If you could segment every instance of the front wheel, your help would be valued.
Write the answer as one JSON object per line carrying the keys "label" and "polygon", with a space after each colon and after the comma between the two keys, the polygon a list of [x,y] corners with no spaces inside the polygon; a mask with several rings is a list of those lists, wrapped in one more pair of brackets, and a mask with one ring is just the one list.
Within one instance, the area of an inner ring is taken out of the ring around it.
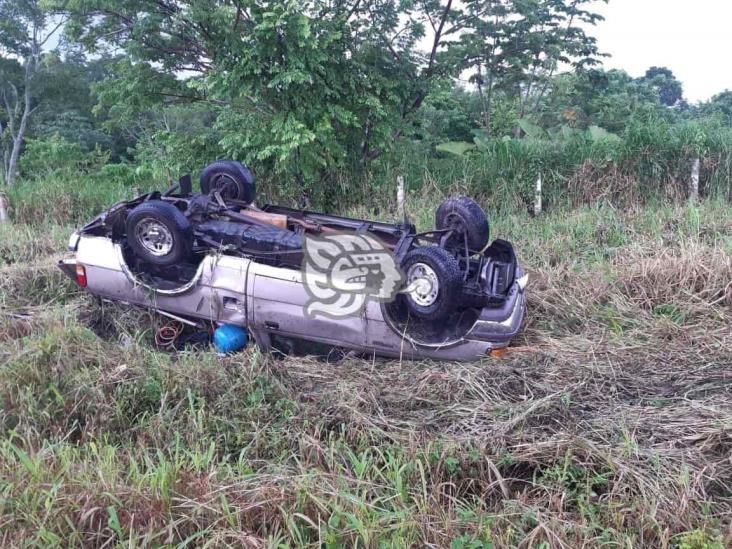
{"label": "front wheel", "polygon": [[440,247],[419,247],[408,252],[403,261],[402,267],[406,277],[406,290],[405,297],[408,308],[415,316],[428,320],[439,320],[444,318],[454,311],[458,304],[461,291],[462,277],[458,262],[450,253]]}

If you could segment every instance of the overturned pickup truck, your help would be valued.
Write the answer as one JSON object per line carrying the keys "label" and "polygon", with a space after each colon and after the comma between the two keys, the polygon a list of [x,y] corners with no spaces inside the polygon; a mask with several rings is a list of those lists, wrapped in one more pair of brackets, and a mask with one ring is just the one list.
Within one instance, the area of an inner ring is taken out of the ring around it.
{"label": "overturned pickup truck", "polygon": [[204,323],[245,327],[263,351],[304,342],[390,357],[472,360],[506,347],[521,328],[525,310],[524,292],[528,278],[519,266],[511,244],[501,240],[489,241],[489,224],[485,213],[471,198],[449,198],[436,209],[436,230],[418,233],[410,223],[388,223],[354,219],[271,205],[255,206],[255,181],[249,169],[237,162],[221,160],[209,165],[201,174],[201,192],[194,193],[189,176],[164,193],[154,192],[117,204],[73,234],[68,248],[76,255],[58,265],[79,284],[100,299],[147,307],[191,324]]}

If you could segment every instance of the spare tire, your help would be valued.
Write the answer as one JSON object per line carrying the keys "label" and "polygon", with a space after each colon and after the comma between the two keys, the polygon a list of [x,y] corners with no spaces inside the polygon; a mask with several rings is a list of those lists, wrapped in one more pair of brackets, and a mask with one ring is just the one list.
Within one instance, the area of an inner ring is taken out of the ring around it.
{"label": "spare tire", "polygon": [[439,207],[436,213],[436,230],[453,229],[453,234],[448,240],[447,245],[453,247],[463,247],[466,235],[470,251],[482,251],[488,244],[490,236],[490,230],[487,215],[483,210],[473,199],[464,196],[450,198],[444,201]]}
{"label": "spare tire", "polygon": [[201,190],[203,194],[208,195],[214,192],[218,191],[224,200],[229,199],[242,201],[248,204],[254,201],[256,196],[256,180],[250,169],[238,162],[230,160],[219,160],[209,165],[202,171],[200,179]]}
{"label": "spare tire", "polygon": [[172,266],[184,261],[191,255],[193,240],[193,232],[189,221],[179,209],[170,203],[159,200],[150,200],[139,205],[132,210],[127,217],[126,224],[126,232],[128,245],[138,258],[150,264],[162,267]]}
{"label": "spare tire", "polygon": [[435,246],[429,247],[417,247],[407,253],[402,263],[406,287],[416,286],[411,292],[403,294],[410,312],[420,318],[428,320],[439,320],[444,318],[454,311],[458,306],[463,280],[461,271],[457,259],[446,250]]}

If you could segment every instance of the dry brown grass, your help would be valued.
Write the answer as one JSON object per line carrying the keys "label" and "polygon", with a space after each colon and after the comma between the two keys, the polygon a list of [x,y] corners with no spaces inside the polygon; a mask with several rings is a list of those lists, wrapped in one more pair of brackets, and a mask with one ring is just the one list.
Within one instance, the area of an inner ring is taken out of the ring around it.
{"label": "dry brown grass", "polygon": [[[614,162],[602,163],[590,159],[585,161],[578,167],[567,181],[566,194],[571,197],[575,206],[584,205],[589,205],[606,202],[626,207],[644,203],[648,195],[649,182],[639,181],[637,168],[624,165],[620,165]],[[678,174],[668,174],[663,178],[664,184],[656,190],[659,196],[672,201],[680,201],[688,197],[688,182],[678,178]]]}
{"label": "dry brown grass", "polygon": [[[678,229],[669,242],[637,234],[607,261],[545,263],[533,269],[527,329],[507,358],[467,364],[348,359],[331,362],[306,357],[270,358],[252,350],[222,360],[208,353],[175,355],[152,350],[144,333],[156,320],[144,311],[99,308],[51,272],[52,261],[1,268],[0,287],[6,306],[0,314],[0,422],[6,435],[0,452],[0,542],[15,547],[31,539],[44,545],[175,544],[187,540],[196,545],[259,547],[277,545],[486,547],[673,547],[717,549],[732,543],[732,261],[717,237],[679,234]],[[14,447],[30,456],[24,462]]]}
{"label": "dry brown grass", "polygon": [[634,175],[627,174],[614,163],[607,167],[599,166],[592,160],[586,160],[575,172],[568,181],[567,186],[568,194],[574,197],[575,206],[582,204],[591,204],[603,201],[607,201],[616,204],[631,204],[638,203],[640,196],[640,187]]}

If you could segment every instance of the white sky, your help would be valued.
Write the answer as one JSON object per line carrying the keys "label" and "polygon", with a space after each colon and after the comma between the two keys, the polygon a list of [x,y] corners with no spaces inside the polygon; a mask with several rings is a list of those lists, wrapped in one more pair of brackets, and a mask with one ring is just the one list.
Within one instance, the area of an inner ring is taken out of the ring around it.
{"label": "white sky", "polygon": [[604,60],[605,68],[625,69],[633,77],[641,76],[651,66],[665,66],[671,69],[684,86],[684,95],[691,102],[703,101],[726,89],[732,89],[732,0],[610,0],[609,4],[598,3],[596,11],[607,19],[588,31],[597,38],[600,50],[613,56]]}

